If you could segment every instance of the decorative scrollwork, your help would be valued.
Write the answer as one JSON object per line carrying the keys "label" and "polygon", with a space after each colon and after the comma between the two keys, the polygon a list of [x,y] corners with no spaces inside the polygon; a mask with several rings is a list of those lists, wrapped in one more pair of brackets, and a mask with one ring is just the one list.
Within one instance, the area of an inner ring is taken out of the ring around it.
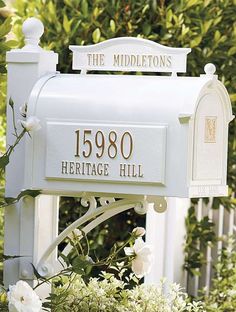
{"label": "decorative scrollwork", "polygon": [[[167,206],[166,201],[164,197],[160,197],[136,196],[138,197],[131,196],[130,198],[120,199],[116,200],[115,198],[111,197],[100,197],[98,201],[100,205],[98,207],[95,196],[90,196],[85,193],[81,196],[80,202],[82,206],[88,208],[88,211],[81,217],[70,225],[62,232],[58,236],[47,249],[44,253],[36,266],[38,270],[42,276],[51,276],[55,265],[59,265],[59,261],[53,264],[53,266],[48,263],[48,259],[51,254],[56,247],[73,231],[78,227],[82,229],[86,234],[102,222],[115,215],[119,213],[127,210],[133,208],[139,214],[145,214],[150,206],[154,207],[155,211],[160,212],[165,211]],[[71,246],[69,243],[63,251],[67,254],[71,250]],[[63,263],[63,259],[60,259]]]}
{"label": "decorative scrollwork", "polygon": [[157,197],[157,198],[154,203],[154,210],[159,213],[162,213],[166,211],[167,207],[167,202],[165,198],[163,197]]}
{"label": "decorative scrollwork", "polygon": [[100,197],[98,200],[101,206],[109,205],[110,204],[114,202],[115,202],[115,198],[111,197]]}
{"label": "decorative scrollwork", "polygon": [[86,196],[86,194],[82,197],[81,198],[80,202],[82,206],[88,208],[88,211],[94,211],[97,207],[97,202],[95,197],[93,196]]}
{"label": "decorative scrollwork", "polygon": [[149,203],[146,198],[146,196],[144,196],[144,199],[137,202],[135,206],[134,207],[135,212],[141,215],[142,215],[146,214],[148,209]]}

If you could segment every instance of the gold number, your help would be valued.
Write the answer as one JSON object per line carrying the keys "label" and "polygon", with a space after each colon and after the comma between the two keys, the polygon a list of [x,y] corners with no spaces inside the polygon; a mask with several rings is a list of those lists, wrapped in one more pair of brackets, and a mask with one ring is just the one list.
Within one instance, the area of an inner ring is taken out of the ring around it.
{"label": "gold number", "polygon": [[98,151],[96,154],[97,158],[101,158],[103,156],[105,147],[105,138],[103,132],[99,130],[99,131],[96,132],[95,141],[97,148],[101,150],[99,155]]}
{"label": "gold number", "polygon": [[[121,140],[121,153],[124,159],[129,159],[133,151],[133,140],[132,136],[129,132],[125,132],[122,137]],[[129,152],[126,156],[124,153],[124,143],[125,137],[128,137],[129,139],[129,144],[130,142],[129,147],[130,147]]]}
{"label": "gold number", "polygon": [[75,157],[80,157],[79,151],[80,149],[80,130],[77,130],[75,131],[76,135],[76,150]]}
{"label": "gold number", "polygon": [[[110,144],[108,148],[108,154],[111,159],[112,157],[112,159],[116,157],[117,153],[117,145],[116,147],[117,133],[115,131],[111,131],[109,134],[109,140]],[[114,154],[112,155],[111,151],[112,149],[114,150]]]}
{"label": "gold number", "polygon": [[83,151],[83,155],[86,159],[87,158],[91,155],[92,151],[92,144],[91,140],[87,139],[86,140],[86,135],[89,135],[93,132],[90,130],[84,130],[84,135],[83,142],[84,146],[86,143],[88,147],[87,155],[85,151]]}

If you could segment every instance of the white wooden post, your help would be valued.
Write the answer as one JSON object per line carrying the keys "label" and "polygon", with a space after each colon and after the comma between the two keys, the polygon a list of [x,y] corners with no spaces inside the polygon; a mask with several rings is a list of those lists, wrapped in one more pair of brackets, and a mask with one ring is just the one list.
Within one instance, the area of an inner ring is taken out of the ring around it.
{"label": "white wooden post", "polygon": [[155,284],[159,283],[161,278],[167,278],[167,282],[174,282],[179,283],[182,287],[186,287],[186,275],[183,270],[184,258],[183,247],[184,249],[185,225],[185,220],[190,203],[190,199],[171,198],[167,198],[168,208],[166,212],[162,214],[155,214],[153,210],[148,210],[146,222],[146,242],[152,245],[154,250],[154,261],[151,272],[145,277],[145,282],[151,284]]}
{"label": "white wooden post", "polygon": [[[56,235],[57,229],[57,217],[58,202],[56,198],[43,195],[40,199],[35,199],[28,197],[23,198],[19,203],[7,207],[5,211],[5,242],[4,251],[5,255],[22,257],[5,261],[4,266],[4,283],[7,288],[9,284],[14,284],[17,280],[22,279],[27,280],[32,286],[33,282],[33,272],[31,264],[37,262],[36,258],[41,256],[42,249],[49,245]],[[38,20],[34,18],[30,18],[25,21],[23,25],[23,32],[25,36],[25,46],[21,49],[16,49],[7,53],[8,73],[8,99],[13,98],[16,120],[21,119],[20,111],[20,107],[26,103],[33,87],[37,80],[42,76],[46,74],[55,72],[58,59],[58,55],[53,52],[43,50],[38,44],[44,30],[43,24]],[[6,174],[6,196],[11,197],[16,197],[24,188],[24,181],[25,143],[23,138],[14,151],[10,159],[10,163],[7,167]],[[7,144],[13,144],[15,138],[13,135],[14,131],[12,119],[12,112],[8,104],[7,111]],[[18,124],[19,132],[22,126]],[[38,238],[43,235],[43,239]]]}

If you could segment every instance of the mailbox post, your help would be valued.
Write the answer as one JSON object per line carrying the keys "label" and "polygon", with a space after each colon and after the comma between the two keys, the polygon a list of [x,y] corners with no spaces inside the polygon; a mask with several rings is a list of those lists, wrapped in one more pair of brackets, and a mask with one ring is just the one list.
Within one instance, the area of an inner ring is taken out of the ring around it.
{"label": "mailbox post", "polygon": [[[40,198],[34,199],[30,197],[26,197],[18,203],[8,206],[5,210],[5,229],[4,254],[11,256],[22,256],[22,258],[12,259],[4,262],[4,285],[14,284],[20,279],[26,280],[32,285],[33,280],[31,263],[34,263],[34,257],[40,256],[40,252],[45,248],[54,240],[57,234],[58,197],[42,195]],[[24,23],[23,30],[25,37],[25,44],[24,48],[11,51],[7,53],[8,75],[8,103],[10,96],[14,101],[14,107],[16,120],[22,119],[20,112],[20,107],[26,103],[33,87],[39,78],[50,73],[55,73],[58,60],[58,56],[55,52],[44,51],[38,44],[44,30],[43,24],[35,18],[31,18]],[[6,171],[6,196],[11,197],[16,197],[24,187],[25,155],[25,137],[20,144],[18,144],[13,153]],[[13,132],[14,134],[12,115],[9,105],[7,105],[7,144],[12,144],[14,140]],[[18,125],[19,130],[22,127]]]}
{"label": "mailbox post", "polygon": [[[26,198],[19,203],[6,209],[5,254],[12,255],[21,255],[20,259],[7,261],[5,265],[5,284],[13,283],[20,278],[28,281],[33,284],[34,277],[30,262],[33,263],[43,276],[50,276],[61,268],[56,256],[56,249],[59,243],[78,226],[82,227],[86,221],[92,221],[82,229],[87,233],[100,223],[120,212],[133,208],[139,213],[145,213],[148,208],[154,208],[158,213],[166,210],[166,197],[202,197],[227,195],[226,173],[228,123],[233,119],[229,96],[222,83],[218,81],[213,64],[205,65],[205,73],[200,77],[178,77],[177,74],[186,72],[187,56],[191,49],[165,47],[145,39],[131,38],[116,38],[91,46],[69,46],[73,53],[73,69],[80,70],[81,74],[61,74],[56,72],[57,54],[42,50],[38,45],[39,39],[43,32],[42,22],[32,18],[24,22],[23,29],[26,40],[26,46],[19,50],[13,50],[7,53],[8,71],[8,97],[14,100],[17,114],[21,105],[27,102],[28,107],[27,116],[36,115],[40,120],[42,128],[25,139],[16,149],[7,170],[6,181],[6,196],[15,196],[23,189],[40,189],[43,194],[37,200]],[[88,212],[57,236],[58,195],[81,197],[81,205],[88,207]],[[91,70],[110,71],[164,72],[166,76],[101,75],[89,74]],[[12,129],[10,112],[8,112],[7,140],[11,142]],[[69,252],[69,245],[64,251]],[[97,202],[95,196],[100,198]]]}

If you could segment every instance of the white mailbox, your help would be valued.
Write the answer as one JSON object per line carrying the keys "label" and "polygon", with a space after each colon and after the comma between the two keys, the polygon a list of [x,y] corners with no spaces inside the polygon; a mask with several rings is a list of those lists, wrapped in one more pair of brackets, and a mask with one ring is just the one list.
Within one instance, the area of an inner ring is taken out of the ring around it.
{"label": "white mailbox", "polygon": [[[57,54],[51,51],[46,51],[39,47],[38,43],[43,31],[43,24],[33,17],[24,22],[23,29],[26,45],[21,49],[12,50],[7,53],[8,73],[8,97],[14,100],[15,116],[9,104],[7,115],[7,144],[14,145],[15,139],[13,133],[17,130],[22,131],[21,123],[15,125],[13,116],[20,119],[20,106],[27,102],[27,117],[36,116],[40,121],[42,129],[24,136],[11,155],[11,160],[6,169],[6,197],[16,197],[24,189],[39,189],[43,194],[36,198],[27,196],[5,209],[5,255],[21,256],[5,262],[4,271],[5,285],[14,284],[19,278],[29,281],[33,286],[34,276],[31,263],[45,276],[51,276],[61,262],[57,260],[57,246],[78,226],[86,233],[105,220],[123,211],[133,208],[139,213],[145,213],[152,205],[156,211],[163,212],[166,208],[165,197],[202,197],[227,195],[227,185],[226,181],[227,163],[228,124],[233,117],[229,96],[223,85],[214,74],[216,67],[212,64],[205,65],[205,73],[199,77],[178,77],[177,73],[186,73],[186,58],[191,49],[169,48],[147,40],[136,38],[121,38],[113,39],[91,46],[70,46],[73,53],[73,69],[80,70],[80,74],[61,74],[56,72]],[[58,219],[59,199],[59,195],[73,195],[79,197],[81,205],[87,207],[87,212],[58,235]],[[95,71],[149,72],[153,75],[90,74],[90,70]],[[166,73],[165,76],[157,76],[156,72]],[[47,297],[49,289],[44,290]]]}
{"label": "white mailbox", "polygon": [[[161,196],[190,197],[223,196],[228,195],[226,181],[228,124],[232,118],[231,105],[227,91],[214,73],[215,69],[213,64],[208,64],[205,68],[205,73],[199,77],[177,77],[176,71],[185,71],[185,60],[189,49],[167,48],[143,39],[125,38],[117,38],[97,45],[86,47],[71,46],[73,53],[73,69],[81,69],[81,74],[52,74],[41,78],[34,86],[28,101],[28,115],[35,115],[40,119],[42,128],[27,141],[25,184],[25,188],[39,189],[51,193],[77,194],[79,192],[156,195]],[[162,71],[172,72],[172,76],[150,76],[86,74],[86,70],[97,70]]]}

